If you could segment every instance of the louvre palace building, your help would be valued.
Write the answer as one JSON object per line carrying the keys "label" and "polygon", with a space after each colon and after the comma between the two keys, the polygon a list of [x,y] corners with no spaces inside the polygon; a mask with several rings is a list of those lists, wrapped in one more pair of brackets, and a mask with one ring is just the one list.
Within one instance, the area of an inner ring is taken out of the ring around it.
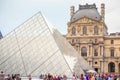
{"label": "louvre palace building", "polygon": [[101,6],[101,12],[99,13],[95,4],[89,5],[90,4],[83,5],[79,5],[79,9],[77,10],[76,11],[74,6],[71,6],[70,9],[70,13],[71,17],[70,20],[67,25],[68,25],[67,30],[66,38],[69,43],[78,51],[79,55],[81,55],[89,64],[91,66],[98,72],[105,72],[116,73],[120,73],[120,33],[116,32],[117,33],[108,33],[108,29],[109,27],[105,22],[105,4],[102,3]]}

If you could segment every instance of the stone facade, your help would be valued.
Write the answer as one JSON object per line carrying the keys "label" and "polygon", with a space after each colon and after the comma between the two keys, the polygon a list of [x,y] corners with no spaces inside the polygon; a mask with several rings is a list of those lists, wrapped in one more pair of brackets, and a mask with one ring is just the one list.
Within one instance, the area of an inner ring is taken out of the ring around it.
{"label": "stone facade", "polygon": [[90,65],[98,72],[107,72],[116,73],[120,73],[120,33],[116,32],[117,33],[110,33],[109,35],[107,31],[108,29],[105,23],[105,4],[102,3],[101,6],[101,13],[100,15],[97,9],[95,4],[89,5],[88,4],[84,5],[79,5],[79,8],[76,12],[73,5],[72,7],[71,5],[70,10],[70,15],[71,17],[69,23],[68,21],[68,26],[67,31],[66,38],[71,45],[77,50],[79,54],[85,58],[89,64]]}

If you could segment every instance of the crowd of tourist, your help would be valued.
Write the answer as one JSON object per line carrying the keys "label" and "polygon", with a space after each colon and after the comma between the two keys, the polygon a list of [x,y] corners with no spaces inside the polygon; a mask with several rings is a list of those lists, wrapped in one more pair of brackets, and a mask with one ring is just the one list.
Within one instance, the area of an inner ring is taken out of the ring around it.
{"label": "crowd of tourist", "polygon": [[103,73],[105,74],[101,73],[102,74],[97,73],[86,73],[85,75],[81,74],[79,79],[76,75],[73,75],[73,78],[79,80],[120,80],[119,77],[120,79],[120,75],[118,74]]}
{"label": "crowd of tourist", "polygon": [[[102,74],[94,73],[88,73],[84,74],[86,75],[82,74],[79,76],[75,74],[74,74],[70,77],[65,76],[67,75],[54,75],[49,73],[47,74],[41,74],[39,78],[45,80],[120,80],[120,74],[116,74],[104,73],[105,74],[101,73]],[[21,80],[21,78],[20,74],[8,75],[10,74],[6,75],[2,72],[4,71],[1,71],[0,76],[0,80]],[[30,75],[26,77],[28,77],[28,80],[32,80],[32,76]]]}
{"label": "crowd of tourist", "polygon": [[66,75],[54,75],[49,73],[47,74],[42,74],[40,75],[40,79],[49,80],[67,80],[68,79]]}
{"label": "crowd of tourist", "polygon": [[42,75],[41,73],[40,77],[41,79],[48,80],[120,80],[120,74],[115,74],[105,73],[107,74],[100,73],[102,74],[94,73],[87,73],[84,75],[82,74],[79,76],[75,74],[74,73],[72,77],[68,77],[65,75],[60,76],[62,75],[53,75],[49,73],[48,75]]}
{"label": "crowd of tourist", "polygon": [[20,75],[21,74],[14,74],[10,75],[10,74],[7,75],[2,72],[4,71],[1,71],[0,76],[0,80],[21,80]]}

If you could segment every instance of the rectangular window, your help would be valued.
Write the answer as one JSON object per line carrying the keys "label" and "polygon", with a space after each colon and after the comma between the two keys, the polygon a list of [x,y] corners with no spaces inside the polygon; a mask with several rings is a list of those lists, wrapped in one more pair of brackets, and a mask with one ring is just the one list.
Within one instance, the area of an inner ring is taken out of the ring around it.
{"label": "rectangular window", "polygon": [[94,51],[94,56],[98,56],[98,52],[96,48]]}
{"label": "rectangular window", "polygon": [[111,40],[111,44],[114,44],[114,40]]}
{"label": "rectangular window", "polygon": [[112,48],[111,53],[111,57],[114,57],[114,50]]}

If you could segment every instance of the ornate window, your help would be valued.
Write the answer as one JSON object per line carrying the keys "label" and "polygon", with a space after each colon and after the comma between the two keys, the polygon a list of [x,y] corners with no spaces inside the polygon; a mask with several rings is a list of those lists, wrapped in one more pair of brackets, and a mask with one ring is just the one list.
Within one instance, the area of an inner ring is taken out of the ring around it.
{"label": "ornate window", "polygon": [[83,27],[83,33],[84,35],[87,34],[87,28],[85,27]]}
{"label": "ornate window", "polygon": [[98,50],[96,49],[94,49],[94,56],[98,56]]}
{"label": "ornate window", "polygon": [[81,56],[87,56],[87,48],[86,47],[82,47],[81,50]]}
{"label": "ornate window", "polygon": [[114,44],[114,40],[111,40],[111,44]]}
{"label": "ornate window", "polygon": [[98,27],[96,25],[94,28],[94,34],[97,35],[98,35]]}
{"label": "ornate window", "polygon": [[75,35],[76,34],[76,30],[73,26],[72,30],[72,34]]}
{"label": "ornate window", "polygon": [[111,49],[111,53],[110,56],[113,57],[114,57],[114,49]]}

